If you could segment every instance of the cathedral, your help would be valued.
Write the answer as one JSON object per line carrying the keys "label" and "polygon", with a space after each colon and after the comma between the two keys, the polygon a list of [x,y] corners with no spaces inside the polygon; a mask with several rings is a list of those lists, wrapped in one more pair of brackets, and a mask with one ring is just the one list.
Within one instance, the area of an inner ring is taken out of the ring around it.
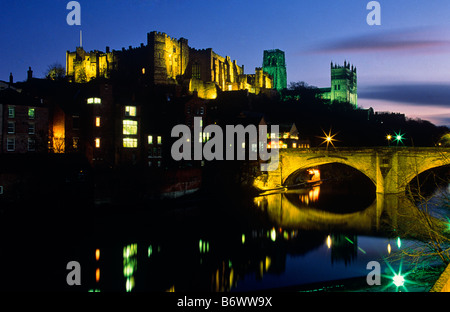
{"label": "cathedral", "polygon": [[357,74],[356,67],[344,61],[344,66],[339,65],[331,63],[330,67],[331,71],[331,88],[320,88],[316,96],[323,99],[328,100],[332,103],[336,101],[337,102],[347,102],[357,107]]}
{"label": "cathedral", "polygon": [[[262,92],[269,92],[283,83],[274,86],[274,74],[279,80],[279,72],[274,72],[271,66],[257,67],[254,74],[244,74],[244,66],[238,65],[236,60],[231,60],[229,56],[224,57],[214,52],[211,48],[199,50],[189,47],[187,39],[183,38],[178,39],[172,38],[164,33],[154,31],[147,34],[147,46],[142,43],[139,47],[117,50],[111,50],[107,46],[105,52],[95,50],[87,53],[82,47],[77,47],[75,52],[66,51],[66,75],[72,82],[86,82],[99,77],[110,78],[116,73],[120,73],[124,77],[140,77],[147,80],[155,85],[175,85],[190,93],[196,92],[199,97],[205,99],[213,99],[217,97],[218,91],[226,91],[247,90],[251,93],[258,94]],[[284,67],[284,81],[286,80]]]}

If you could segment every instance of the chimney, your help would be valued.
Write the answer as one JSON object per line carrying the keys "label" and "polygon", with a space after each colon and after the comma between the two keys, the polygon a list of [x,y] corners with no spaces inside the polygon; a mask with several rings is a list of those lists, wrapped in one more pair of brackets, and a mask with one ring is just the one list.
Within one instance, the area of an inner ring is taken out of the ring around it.
{"label": "chimney", "polygon": [[106,53],[109,53],[110,51],[110,47],[108,46],[106,46]]}
{"label": "chimney", "polygon": [[31,67],[29,67],[29,70],[27,72],[27,80],[31,80],[32,78],[33,70],[32,72]]}
{"label": "chimney", "polygon": [[9,84],[12,85],[13,83],[13,78],[12,71],[9,76]]}

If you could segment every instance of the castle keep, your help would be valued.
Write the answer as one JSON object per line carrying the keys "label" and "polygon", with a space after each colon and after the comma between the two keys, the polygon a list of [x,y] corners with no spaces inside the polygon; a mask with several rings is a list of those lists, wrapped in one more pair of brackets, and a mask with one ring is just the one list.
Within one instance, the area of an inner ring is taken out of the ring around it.
{"label": "castle keep", "polygon": [[257,94],[265,90],[274,88],[272,72],[255,67],[255,74],[244,74],[244,66],[239,66],[235,60],[231,61],[229,56],[223,57],[214,52],[211,48],[200,50],[189,47],[187,39],[183,38],[178,39],[172,38],[164,33],[154,31],[147,34],[147,45],[141,44],[140,47],[110,51],[109,47],[106,47],[106,52],[96,51],[87,52],[80,46],[73,52],[66,51],[66,76],[73,82],[86,82],[99,77],[109,78],[116,73],[120,73],[126,77],[141,77],[156,85],[175,85],[180,86],[186,91],[191,93],[196,92],[200,98],[213,99],[217,97],[218,90],[222,91],[245,90]]}

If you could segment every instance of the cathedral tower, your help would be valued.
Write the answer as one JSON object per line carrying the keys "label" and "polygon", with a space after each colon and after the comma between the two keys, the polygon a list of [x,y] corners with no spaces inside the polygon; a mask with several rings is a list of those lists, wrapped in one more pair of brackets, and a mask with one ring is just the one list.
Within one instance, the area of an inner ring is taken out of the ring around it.
{"label": "cathedral tower", "polygon": [[331,102],[335,101],[344,102],[348,102],[356,107],[357,107],[357,76],[356,67],[344,61],[344,66],[339,65],[331,63]]}
{"label": "cathedral tower", "polygon": [[275,89],[279,91],[287,88],[287,75],[286,70],[285,55],[284,51],[278,49],[273,50],[264,50],[263,59],[263,71],[267,73],[273,77],[273,85]]}

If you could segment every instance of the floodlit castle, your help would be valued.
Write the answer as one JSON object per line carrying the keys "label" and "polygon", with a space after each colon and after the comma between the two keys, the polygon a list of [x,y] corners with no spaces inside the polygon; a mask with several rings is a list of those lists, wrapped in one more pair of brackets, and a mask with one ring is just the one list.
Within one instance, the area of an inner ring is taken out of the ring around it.
{"label": "floodlit castle", "polygon": [[174,85],[182,87],[187,92],[196,92],[200,98],[209,99],[215,99],[219,91],[247,90],[251,93],[257,94],[274,88],[273,75],[270,70],[266,71],[261,68],[257,67],[254,74],[244,74],[244,66],[239,66],[235,60],[231,60],[229,56],[224,57],[214,52],[211,48],[199,50],[189,47],[187,39],[183,38],[178,39],[172,38],[164,33],[154,31],[147,34],[147,45],[142,44],[138,47],[119,50],[111,50],[107,46],[105,52],[95,50],[87,53],[82,47],[77,47],[75,52],[66,51],[66,75],[72,82],[86,82],[99,77],[112,78],[115,74],[130,78],[139,77],[157,85]]}

